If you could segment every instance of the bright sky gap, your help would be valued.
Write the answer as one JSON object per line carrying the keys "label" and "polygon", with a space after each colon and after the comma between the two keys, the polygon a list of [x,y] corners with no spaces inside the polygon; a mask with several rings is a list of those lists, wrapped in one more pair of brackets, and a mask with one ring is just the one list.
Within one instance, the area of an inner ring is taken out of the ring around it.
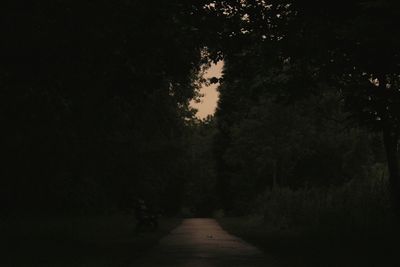
{"label": "bright sky gap", "polygon": [[[203,119],[210,115],[214,114],[217,106],[219,95],[217,89],[220,84],[212,84],[208,86],[204,85],[200,90],[200,92],[203,96],[199,103],[191,102],[191,106],[197,109],[198,111],[196,115],[199,119]],[[223,61],[221,61],[216,64],[214,64],[208,69],[204,75],[204,78],[208,79],[214,77],[220,78],[222,74],[223,65]]]}

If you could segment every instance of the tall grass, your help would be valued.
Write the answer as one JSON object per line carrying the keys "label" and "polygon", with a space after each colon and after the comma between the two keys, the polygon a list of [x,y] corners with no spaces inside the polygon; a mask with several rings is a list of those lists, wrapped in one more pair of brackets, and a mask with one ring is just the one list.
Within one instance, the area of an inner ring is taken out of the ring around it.
{"label": "tall grass", "polygon": [[283,187],[269,188],[257,200],[251,215],[245,217],[227,218],[220,216],[219,221],[224,229],[260,247],[267,253],[272,255],[282,266],[295,267],[352,267],[356,266],[375,267],[398,267],[398,241],[400,237],[392,214],[387,184],[383,179],[376,182],[361,182],[355,180],[346,184],[339,186],[292,189]]}
{"label": "tall grass", "polygon": [[320,188],[312,187],[308,188],[296,189],[284,188],[280,187],[269,189],[257,199],[255,206],[255,213],[263,216],[264,222],[274,227],[282,229],[297,227],[316,230],[341,228],[339,229],[354,231],[354,230],[367,231],[373,229],[376,231],[390,229],[393,221],[387,183],[383,180],[375,182],[357,182],[353,181],[343,185]]}

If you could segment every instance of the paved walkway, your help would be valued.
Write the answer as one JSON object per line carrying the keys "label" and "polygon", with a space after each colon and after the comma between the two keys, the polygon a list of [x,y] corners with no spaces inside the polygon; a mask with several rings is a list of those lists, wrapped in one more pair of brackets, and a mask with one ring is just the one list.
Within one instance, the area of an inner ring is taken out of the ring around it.
{"label": "paved walkway", "polygon": [[253,267],[261,266],[272,267],[276,266],[271,259],[258,249],[235,236],[231,235],[224,231],[214,219],[185,219],[183,223],[160,241],[159,245],[148,254],[138,263],[134,266],[150,267],[154,266],[199,267],[242,267],[246,266]]}

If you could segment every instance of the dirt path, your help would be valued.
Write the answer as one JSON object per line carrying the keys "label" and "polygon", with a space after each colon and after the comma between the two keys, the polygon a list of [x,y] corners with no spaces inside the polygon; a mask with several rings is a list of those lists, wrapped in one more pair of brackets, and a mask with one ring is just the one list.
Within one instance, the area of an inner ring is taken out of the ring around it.
{"label": "dirt path", "polygon": [[169,266],[206,267],[223,266],[236,267],[248,266],[254,267],[261,266],[276,267],[272,259],[267,256],[255,247],[232,235],[223,230],[214,219],[185,219],[181,225],[160,241],[159,245],[148,254],[143,257],[140,262],[135,264],[135,266]]}

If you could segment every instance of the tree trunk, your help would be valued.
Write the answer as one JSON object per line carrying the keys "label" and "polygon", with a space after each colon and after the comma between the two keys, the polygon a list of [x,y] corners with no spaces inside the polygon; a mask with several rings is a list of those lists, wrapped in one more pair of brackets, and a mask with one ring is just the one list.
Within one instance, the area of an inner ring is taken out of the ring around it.
{"label": "tree trunk", "polygon": [[273,160],[273,188],[277,188],[278,184],[277,177],[277,160]]}
{"label": "tree trunk", "polygon": [[384,144],[387,158],[387,162],[389,173],[389,179],[391,194],[393,205],[396,215],[400,216],[400,176],[399,169],[398,146],[398,140],[399,138],[397,133],[388,129],[384,129],[383,134]]}

